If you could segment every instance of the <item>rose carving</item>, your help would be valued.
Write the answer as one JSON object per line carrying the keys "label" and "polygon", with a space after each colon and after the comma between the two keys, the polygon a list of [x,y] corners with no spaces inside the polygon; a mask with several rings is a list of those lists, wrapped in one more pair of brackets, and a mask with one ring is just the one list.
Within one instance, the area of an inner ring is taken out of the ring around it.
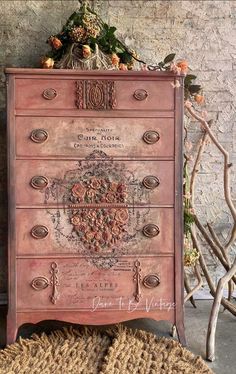
{"label": "rose carving", "polygon": [[[126,226],[129,219],[129,213],[128,209],[123,207],[119,208],[100,208],[93,207],[86,209],[82,207],[79,209],[74,211],[70,221],[79,238],[83,244],[83,246],[91,252],[98,252],[111,250],[125,237],[126,233],[125,225]],[[111,204],[123,204],[127,198],[127,189],[124,183],[118,182],[111,180],[107,177],[102,178],[97,176],[88,176],[85,174],[78,183],[73,184],[71,190],[73,202],[77,203],[94,204],[104,203]]]}
{"label": "rose carving", "polygon": [[71,222],[75,230],[83,244],[86,249],[93,252],[105,251],[110,249],[114,246],[125,237],[126,231],[125,227],[127,223],[129,218],[129,214],[128,209],[124,208],[120,209],[108,208],[95,208],[87,210],[84,208],[78,210],[71,219]]}
{"label": "rose carving", "polygon": [[115,214],[115,221],[121,224],[126,224],[129,218],[129,214],[127,209],[118,209]]}
{"label": "rose carving", "polygon": [[98,178],[94,176],[87,179],[85,179],[81,182],[76,183],[72,186],[71,190],[73,198],[73,202],[84,203],[126,203],[128,195],[127,192],[127,188],[124,183],[119,183],[111,181],[107,178]]}
{"label": "rose carving", "polygon": [[72,192],[73,196],[77,198],[80,201],[82,201],[86,192],[86,188],[80,183],[75,183],[77,184],[74,184],[72,188]]}

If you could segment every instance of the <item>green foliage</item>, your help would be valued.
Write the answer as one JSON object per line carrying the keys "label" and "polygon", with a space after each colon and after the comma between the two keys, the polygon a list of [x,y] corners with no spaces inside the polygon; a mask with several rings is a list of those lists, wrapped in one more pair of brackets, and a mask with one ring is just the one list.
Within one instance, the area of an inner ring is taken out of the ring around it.
{"label": "green foliage", "polygon": [[201,85],[194,84],[193,81],[197,80],[195,79],[198,77],[192,74],[187,74],[189,75],[186,75],[184,83],[185,93],[185,99],[187,100],[190,96],[194,96],[196,94],[201,92],[202,90],[202,89]]}
{"label": "green foliage", "polygon": [[117,49],[121,51],[122,52],[121,48],[119,48],[119,42],[117,38],[116,38],[114,34],[116,30],[116,28],[114,27],[110,27],[106,24],[104,24],[104,27],[99,37],[97,39],[96,37],[96,42],[100,47],[103,52],[106,53],[110,54],[114,52],[115,54],[117,51]]}
{"label": "green foliage", "polygon": [[174,53],[172,53],[170,54],[165,57],[163,62],[164,64],[165,65],[173,61],[175,57],[176,54]]}
{"label": "green foliage", "polygon": [[174,60],[176,54],[174,53],[172,53],[168,55],[164,58],[164,60],[158,63],[158,66],[160,70],[169,70],[170,66],[169,64]]}
{"label": "green foliage", "polygon": [[188,87],[192,85],[194,80],[197,78],[195,75],[189,74],[187,76],[186,74],[185,81],[185,87]]}
{"label": "green foliage", "polygon": [[191,213],[190,213],[189,209],[185,207],[184,210],[184,233],[186,234],[191,231],[191,226],[194,222],[194,215]]}
{"label": "green foliage", "polygon": [[201,90],[201,86],[199,85],[190,85],[188,88],[189,91],[192,95],[200,92]]}

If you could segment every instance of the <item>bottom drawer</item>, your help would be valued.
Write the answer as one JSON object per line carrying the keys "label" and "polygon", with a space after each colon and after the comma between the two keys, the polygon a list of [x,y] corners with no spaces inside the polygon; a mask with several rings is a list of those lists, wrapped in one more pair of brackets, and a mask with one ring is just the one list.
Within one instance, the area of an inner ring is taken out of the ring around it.
{"label": "bottom drawer", "polygon": [[174,302],[174,258],[165,256],[135,257],[127,257],[118,258],[92,258],[88,259],[83,258],[37,259],[18,259],[17,264],[17,310],[26,310],[81,309],[92,311],[108,309],[131,312],[139,309],[149,311],[159,309],[170,309],[175,307]]}

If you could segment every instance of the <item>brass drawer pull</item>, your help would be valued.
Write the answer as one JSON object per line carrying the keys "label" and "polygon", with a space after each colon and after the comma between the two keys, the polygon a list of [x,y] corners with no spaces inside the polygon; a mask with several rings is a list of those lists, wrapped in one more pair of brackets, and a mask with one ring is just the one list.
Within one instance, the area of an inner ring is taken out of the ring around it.
{"label": "brass drawer pull", "polygon": [[160,283],[160,279],[158,275],[156,274],[150,274],[144,277],[142,282],[145,287],[148,288],[153,288],[157,287]]}
{"label": "brass drawer pull", "polygon": [[47,187],[47,186],[49,182],[48,178],[44,176],[35,176],[31,179],[30,183],[33,188],[38,189],[42,189],[46,187]]}
{"label": "brass drawer pull", "polygon": [[44,90],[42,94],[43,97],[47,100],[52,100],[56,98],[57,96],[57,91],[55,89],[51,88],[48,88]]}
{"label": "brass drawer pull", "polygon": [[142,89],[139,89],[135,90],[135,91],[133,95],[136,100],[141,101],[145,100],[148,96],[148,92],[146,90]]}
{"label": "brass drawer pull", "polygon": [[143,139],[145,143],[150,144],[154,144],[159,141],[160,137],[159,133],[157,131],[150,130],[146,131],[143,135]]}
{"label": "brass drawer pull", "polygon": [[49,281],[46,277],[40,276],[35,278],[34,278],[31,283],[32,289],[33,287],[36,291],[40,291],[47,288],[49,285]]}
{"label": "brass drawer pull", "polygon": [[32,130],[30,137],[31,140],[36,143],[43,143],[48,139],[48,135],[49,136],[47,131],[43,129],[34,129],[36,130]]}
{"label": "brass drawer pull", "polygon": [[160,181],[157,177],[153,176],[147,176],[143,179],[142,183],[145,188],[153,190],[154,189],[159,186],[160,182]]}
{"label": "brass drawer pull", "polygon": [[149,238],[151,238],[157,236],[159,233],[160,232],[159,227],[154,224],[148,224],[144,226],[142,231],[144,235],[145,236]]}
{"label": "brass drawer pull", "polygon": [[47,227],[43,225],[38,225],[34,226],[31,230],[31,234],[33,238],[38,239],[43,239],[48,235],[49,231]]}

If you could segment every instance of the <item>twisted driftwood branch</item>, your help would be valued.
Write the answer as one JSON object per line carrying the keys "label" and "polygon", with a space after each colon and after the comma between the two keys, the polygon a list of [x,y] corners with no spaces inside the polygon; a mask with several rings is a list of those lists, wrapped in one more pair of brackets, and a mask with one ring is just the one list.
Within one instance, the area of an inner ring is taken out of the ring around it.
{"label": "twisted driftwood branch", "polygon": [[[203,282],[200,271],[198,264],[195,264],[194,269],[195,274],[198,282],[196,286],[193,289],[189,290],[188,294],[186,295],[184,299],[184,303],[190,299],[191,299],[191,298],[195,292],[201,288],[203,284]],[[194,302],[194,306],[196,307],[195,304]]]}
{"label": "twisted driftwood branch", "polygon": [[[199,262],[204,275],[207,281],[210,290],[210,294],[215,298],[216,294],[216,288],[213,282],[206,264],[199,242],[196,235],[196,234],[194,226],[191,230],[191,234],[193,242],[194,247],[198,250],[200,256],[199,258]],[[224,307],[226,309],[230,312],[236,317],[236,305],[232,304],[232,303],[223,297],[222,296],[221,303]]]}
{"label": "twisted driftwood branch", "polygon": [[[188,296],[187,300],[184,300],[184,303],[188,300],[190,301],[194,308],[196,308],[196,304],[194,299],[193,296],[193,292],[190,296],[188,295],[192,292],[191,288],[189,284],[188,278],[185,269],[184,272],[184,285],[186,292],[186,297]],[[194,291],[195,293],[195,290]]]}
{"label": "twisted driftwood branch", "polygon": [[234,230],[234,235],[236,239],[236,210],[232,200],[230,189],[230,176],[229,169],[232,165],[233,164],[229,162],[229,154],[219,142],[213,133],[208,123],[193,110],[192,107],[187,107],[188,112],[192,115],[192,117],[199,121],[200,122],[212,141],[222,154],[224,159],[224,196],[227,204],[231,213],[233,219],[235,223],[234,225],[235,229]]}
{"label": "twisted driftwood branch", "polygon": [[223,291],[225,286],[236,272],[236,257],[231,268],[219,281],[217,286],[216,293],[211,311],[210,319],[209,320],[207,336],[206,353],[207,358],[210,362],[215,360],[215,337],[217,321],[220,308],[221,301],[223,296]]}
{"label": "twisted driftwood branch", "polygon": [[[223,156],[224,160],[224,166],[223,170],[224,178],[224,195],[226,203],[231,213],[234,222],[230,237],[228,241],[225,245],[221,245],[220,241],[210,224],[207,225],[210,235],[208,233],[195,215],[195,221],[196,225],[206,241],[222,264],[227,271],[227,272],[219,281],[216,290],[213,283],[200,248],[194,229],[191,230],[192,238],[194,246],[198,249],[200,255],[199,262],[208,283],[210,291],[214,298],[214,300],[209,321],[206,345],[206,351],[207,359],[211,361],[215,360],[215,334],[220,305],[221,304],[233,314],[236,315],[236,307],[230,302],[233,286],[231,280],[236,281],[236,257],[232,265],[227,252],[231,245],[235,242],[236,236],[236,209],[233,203],[230,188],[230,174],[229,170],[232,165],[229,161],[229,154],[219,142],[211,130],[209,124],[195,112],[191,105],[188,103],[186,107],[191,116],[200,122],[212,141]],[[228,283],[229,287],[229,300],[226,300],[223,296],[224,287]],[[197,168],[195,168],[192,178],[192,193],[194,190],[194,180],[197,172]],[[202,149],[198,153],[198,158],[194,165],[198,165]],[[191,203],[194,204],[193,198]]]}

